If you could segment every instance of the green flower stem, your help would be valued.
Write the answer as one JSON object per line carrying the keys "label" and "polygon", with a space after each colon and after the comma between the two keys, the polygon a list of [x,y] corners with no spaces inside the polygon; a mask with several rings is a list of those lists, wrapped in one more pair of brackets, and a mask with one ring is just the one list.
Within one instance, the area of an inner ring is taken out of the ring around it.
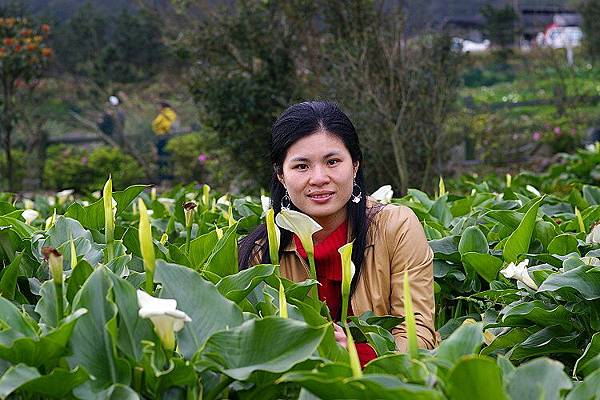
{"label": "green flower stem", "polygon": [[55,287],[57,308],[56,307],[57,319],[57,326],[62,319],[63,319],[64,313],[63,285],[61,281],[61,283],[54,282]]}
{"label": "green flower stem", "polygon": [[186,227],[186,234],[185,251],[188,256],[189,256],[190,248],[191,236],[192,226],[191,224],[187,226]]}
{"label": "green flower stem", "polygon": [[[316,281],[317,279],[316,270],[316,266],[314,258],[314,254],[313,251],[307,251],[308,258],[310,269],[310,278]],[[314,293],[314,298],[318,299],[319,298],[318,293],[318,284],[316,284],[314,290],[310,291]]]}
{"label": "green flower stem", "polygon": [[139,366],[135,366],[133,372],[133,387],[136,392],[141,394],[142,387],[143,373],[144,372],[143,368]]}

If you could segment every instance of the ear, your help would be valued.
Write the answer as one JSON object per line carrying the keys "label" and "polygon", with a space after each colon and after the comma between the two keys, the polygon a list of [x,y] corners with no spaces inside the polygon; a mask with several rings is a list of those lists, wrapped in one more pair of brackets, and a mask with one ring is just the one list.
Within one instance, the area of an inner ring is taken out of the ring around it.
{"label": "ear", "polygon": [[283,175],[284,174],[277,173],[277,177],[280,182],[284,187],[285,188],[286,188],[285,181]]}
{"label": "ear", "polygon": [[353,164],[353,175],[355,179],[356,177],[356,175],[360,164],[359,161],[355,161]]}

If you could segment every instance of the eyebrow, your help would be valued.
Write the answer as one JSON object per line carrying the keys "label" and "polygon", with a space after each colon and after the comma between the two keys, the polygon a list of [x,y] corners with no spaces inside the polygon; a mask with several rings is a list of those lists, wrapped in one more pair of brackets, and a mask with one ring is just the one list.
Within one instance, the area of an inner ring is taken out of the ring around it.
{"label": "eyebrow", "polygon": [[[307,157],[303,156],[299,156],[291,159],[290,162],[306,162],[311,160]],[[322,158],[325,159],[335,156],[337,156],[341,153],[337,151],[333,151],[327,154]]]}

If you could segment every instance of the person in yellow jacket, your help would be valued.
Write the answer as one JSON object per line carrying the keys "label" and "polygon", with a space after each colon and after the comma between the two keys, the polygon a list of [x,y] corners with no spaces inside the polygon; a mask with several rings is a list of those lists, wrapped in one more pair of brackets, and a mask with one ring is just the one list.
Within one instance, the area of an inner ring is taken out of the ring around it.
{"label": "person in yellow jacket", "polygon": [[160,102],[160,111],[159,113],[152,122],[152,129],[156,136],[156,146],[158,161],[159,178],[166,178],[168,174],[165,172],[168,162],[168,154],[165,149],[169,139],[169,134],[176,125],[177,115],[168,102]]}
{"label": "person in yellow jacket", "polygon": [[175,112],[172,108],[169,103],[165,102],[160,102],[160,112],[152,122],[152,129],[156,135],[164,135],[170,132],[173,125],[177,118],[177,116]]}

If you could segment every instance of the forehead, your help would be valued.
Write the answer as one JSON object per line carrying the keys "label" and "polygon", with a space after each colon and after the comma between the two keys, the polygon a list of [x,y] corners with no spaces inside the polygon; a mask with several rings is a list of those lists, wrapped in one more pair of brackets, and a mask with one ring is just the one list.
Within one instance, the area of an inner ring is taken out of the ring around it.
{"label": "forehead", "polygon": [[321,131],[299,139],[288,148],[284,162],[296,159],[319,159],[333,154],[351,156],[344,143],[337,135]]}

